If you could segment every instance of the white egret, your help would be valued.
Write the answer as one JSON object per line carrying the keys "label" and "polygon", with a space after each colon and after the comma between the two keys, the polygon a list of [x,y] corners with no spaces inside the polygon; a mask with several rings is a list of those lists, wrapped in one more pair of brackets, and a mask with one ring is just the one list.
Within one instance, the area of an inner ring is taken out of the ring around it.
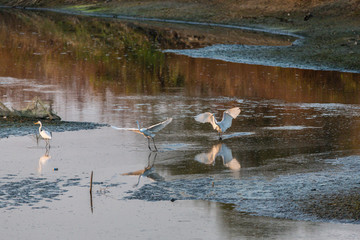
{"label": "white egret", "polygon": [[215,159],[219,156],[221,157],[223,161],[223,165],[229,169],[237,171],[241,169],[241,166],[237,159],[233,157],[231,149],[229,148],[224,144],[219,143],[221,144],[214,145],[210,151],[206,153],[202,153],[198,154],[195,156],[195,160],[201,163],[209,165],[215,165]]}
{"label": "white egret", "polygon": [[219,122],[216,120],[214,114],[208,112],[200,114],[196,116],[195,115],[195,120],[201,123],[209,123],[213,126],[214,130],[218,131],[219,135],[219,139],[222,140],[222,133],[224,133],[227,129],[231,127],[232,121],[234,119],[239,115],[241,111],[239,107],[235,107],[227,110],[223,112],[223,116],[221,121]]}
{"label": "white egret", "polygon": [[158,151],[156,146],[155,143],[154,138],[157,132],[161,130],[169,124],[172,120],[172,118],[168,118],[168,119],[164,121],[149,127],[145,128],[140,128],[140,125],[138,121],[137,122],[138,129],[134,130],[132,131],[134,131],[141,134],[146,138],[148,139],[148,148],[149,148],[151,152],[152,150],[150,146],[150,141],[152,138],[155,149],[155,151]]}
{"label": "white egret", "polygon": [[49,145],[49,142],[52,138],[52,133],[46,130],[42,129],[42,125],[41,121],[39,121],[33,124],[38,124],[40,125],[39,130],[40,136],[44,139],[46,143],[46,147],[50,146]]}

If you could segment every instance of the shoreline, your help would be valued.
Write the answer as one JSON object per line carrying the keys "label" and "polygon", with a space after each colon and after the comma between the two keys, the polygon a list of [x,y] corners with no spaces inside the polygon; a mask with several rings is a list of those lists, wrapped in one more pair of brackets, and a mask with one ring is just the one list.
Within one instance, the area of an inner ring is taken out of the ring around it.
{"label": "shoreline", "polygon": [[[328,96],[329,88],[315,74],[308,77],[321,84],[315,86],[314,97],[310,98],[303,97],[295,109],[292,103],[270,103],[274,97],[266,97],[266,101],[233,97],[241,94],[218,91],[224,96],[216,102],[217,95],[193,93],[173,100],[183,103],[174,108],[168,97],[185,90],[180,84],[179,91],[158,95],[146,92],[138,93],[106,92],[101,89],[113,89],[111,84],[90,93],[87,78],[79,85],[75,94],[70,97],[72,86],[51,89],[48,94],[58,101],[55,106],[85,104],[78,108],[66,108],[64,116],[75,116],[79,122],[66,122],[79,131],[73,132],[62,126],[49,126],[64,130],[55,132],[50,149],[45,149],[45,143],[31,135],[0,138],[3,167],[0,171],[0,211],[5,215],[1,224],[7,237],[40,238],[40,232],[47,231],[45,236],[56,238],[72,236],[89,239],[126,237],[155,238],[172,236],[176,239],[203,237],[210,239],[267,238],[282,239],[337,239],[339,235],[347,239],[356,239],[359,228],[358,208],[360,187],[357,173],[360,168],[357,131],[357,83],[353,87],[355,95],[339,94],[334,96],[354,96],[354,101],[319,100],[318,96]],[[231,104],[240,104],[245,113],[233,135],[237,139],[227,140],[229,152],[242,167],[233,173],[218,157],[214,167],[197,161],[196,156],[209,153],[210,149],[220,148],[216,138],[208,137],[208,128],[200,129],[187,121],[205,106],[220,109]],[[304,52],[295,52],[303,47],[303,43],[284,47],[279,46],[217,45],[195,50],[176,50],[194,53],[202,51],[197,57],[210,57],[208,52],[217,53],[214,49],[226,56],[230,53],[237,52],[229,56],[233,60],[240,55],[269,60],[273,54],[274,61],[294,59],[301,62]],[[146,140],[140,135],[126,131],[118,131],[96,123],[101,122],[123,127],[131,126],[142,116],[141,122],[156,122],[158,116],[165,113],[173,117],[182,119],[156,140],[160,151],[155,154],[148,151]],[[359,75],[352,74],[332,73],[334,81],[355,82]],[[32,13],[18,12],[20,16],[50,16],[62,22],[65,14],[42,14],[36,10]],[[73,16],[67,17],[80,27],[79,19],[94,23],[105,22],[104,26],[111,21]],[[84,120],[93,121],[99,129],[81,128]],[[89,196],[90,174],[94,170],[94,194]],[[258,85],[266,89],[272,90],[283,84],[281,80],[279,85]],[[260,134],[251,134],[251,138],[245,137],[249,126]],[[227,65],[234,65],[234,68],[252,67],[221,63],[225,71],[230,69]],[[30,121],[26,127],[31,132],[37,132],[37,128]],[[136,95],[136,99],[124,104],[128,95]],[[214,70],[208,75],[230,76]],[[118,32],[117,24],[110,23],[109,28]],[[60,78],[52,85],[62,84],[65,78]],[[293,88],[291,84],[284,92],[291,94]],[[143,174],[151,166],[152,176]],[[184,108],[184,104],[192,107],[178,115]],[[269,131],[282,129],[288,132],[281,133]],[[187,61],[187,57],[179,57],[179,62]],[[31,88],[35,94],[41,91],[37,88]],[[270,68],[285,73],[286,69]],[[249,83],[262,78],[249,78]],[[88,101],[95,96],[99,97],[97,101]],[[305,46],[310,40],[304,35]],[[16,49],[16,45],[9,45],[8,49]],[[288,79],[288,75],[282,75],[279,79]],[[342,76],[356,77],[352,81]],[[352,223],[344,224],[350,216]],[[221,77],[213,81],[221,84]],[[279,122],[271,122],[279,117]],[[135,196],[131,200],[125,196]],[[306,214],[313,216],[305,219]],[[34,21],[36,27],[39,21]]]}
{"label": "shoreline", "polygon": [[[142,177],[138,188],[133,186],[138,180],[138,176],[123,175],[124,173],[143,168],[147,163],[147,151],[137,144],[141,136],[128,132],[118,132],[106,126],[92,131],[84,130],[76,132],[67,132],[57,133],[53,140],[50,152],[51,158],[45,161],[40,157],[45,151],[43,142],[38,146],[27,136],[10,137],[0,140],[5,148],[3,154],[6,159],[3,169],[0,173],[0,187],[2,203],[0,210],[4,217],[2,223],[4,236],[12,236],[15,231],[17,236],[26,236],[30,239],[36,238],[38,233],[48,229],[47,236],[57,236],[58,232],[75,232],[79,239],[85,235],[90,239],[97,239],[103,235],[108,239],[116,238],[116,234],[129,237],[135,236],[152,238],[174,234],[182,239],[182,229],[189,229],[188,238],[204,235],[211,239],[231,239],[241,237],[252,239],[254,231],[260,236],[265,237],[303,239],[334,239],[340,234],[348,239],[356,239],[359,226],[357,223],[343,223],[334,220],[314,221],[293,220],[266,216],[257,216],[249,212],[245,213],[237,210],[233,204],[229,204],[198,199],[190,200],[164,200],[160,201],[128,200],[123,198],[140,187],[151,184],[150,178]],[[89,200],[90,171],[94,171],[93,199]],[[19,189],[24,195],[20,198],[7,198]],[[92,137],[95,133],[99,137],[107,136],[107,141],[99,141]],[[166,173],[158,169],[159,173],[168,179]],[[34,219],[38,223],[36,228],[32,228]],[[18,147],[25,150],[13,153]],[[151,230],[160,226],[159,231]],[[312,232],[317,232],[315,238]],[[166,155],[166,151],[159,153]],[[159,148],[165,148],[160,144]],[[55,223],[57,227],[51,227]]]}
{"label": "shoreline", "polygon": [[[301,39],[305,38],[300,35],[292,33],[289,31],[284,31],[272,29],[260,28],[244,26],[207,22],[199,22],[182,20],[170,19],[166,19],[146,17],[141,17],[111,14],[102,13],[95,13],[79,12],[75,11],[67,10],[63,8],[45,8],[27,7],[25,8],[14,8],[22,10],[43,11],[47,11],[66,14],[71,15],[84,16],[104,18],[112,18],[122,20],[128,20],[150,22],[161,22],[175,24],[179,24],[200,26],[217,27],[235,29],[252,31],[257,32],[262,32],[277,35],[289,36]],[[0,8],[5,8],[10,9],[13,7],[0,6]]]}
{"label": "shoreline", "polygon": [[[148,23],[155,22],[161,23],[204,27],[204,26],[244,30],[254,32],[260,32],[297,38],[290,46],[266,46],[238,45],[216,44],[203,48],[179,50],[175,49],[163,49],[164,52],[171,52],[197,58],[208,58],[238,63],[300,69],[327,71],[333,71],[353,73],[360,73],[360,62],[355,60],[360,58],[360,48],[356,46],[356,40],[352,48],[348,43],[340,43],[338,38],[346,40],[344,33],[340,34],[336,39],[327,38],[325,34],[320,40],[326,42],[316,42],[316,38],[323,33],[320,32],[313,36],[308,34],[313,30],[296,30],[296,27],[292,28],[285,28],[270,24],[266,25],[245,23],[241,24],[219,23],[183,20],[133,16],[129,15],[121,15],[117,13],[110,13],[99,11],[74,10],[70,7],[48,8],[26,7],[25,10],[36,11],[47,11],[70,15],[84,16],[102,18],[115,19]],[[11,7],[3,6],[1,8],[11,9]],[[335,41],[337,46],[333,46],[333,41]],[[341,28],[341,24],[335,28]],[[219,51],[215,48],[223,48]]]}

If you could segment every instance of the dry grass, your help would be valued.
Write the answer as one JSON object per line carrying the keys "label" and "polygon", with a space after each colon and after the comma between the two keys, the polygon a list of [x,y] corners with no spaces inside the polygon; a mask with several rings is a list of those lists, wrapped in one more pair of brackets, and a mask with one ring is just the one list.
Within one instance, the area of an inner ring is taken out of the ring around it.
{"label": "dry grass", "polygon": [[[330,62],[330,65],[337,65],[348,66],[347,69],[359,71],[358,59],[360,58],[360,13],[360,0],[351,0],[347,1],[339,0],[289,0],[285,1],[279,0],[244,0],[240,1],[234,0],[170,0],[164,1],[158,0],[65,0],[0,0],[0,4],[14,5],[19,6],[58,7],[65,8],[70,11],[89,13],[103,13],[116,16],[120,15],[136,17],[142,17],[191,21],[229,24],[262,28],[267,28],[292,32],[305,36],[306,40],[302,46],[301,51],[302,57],[306,59],[310,57],[317,62]],[[310,17],[305,21],[305,15]]]}

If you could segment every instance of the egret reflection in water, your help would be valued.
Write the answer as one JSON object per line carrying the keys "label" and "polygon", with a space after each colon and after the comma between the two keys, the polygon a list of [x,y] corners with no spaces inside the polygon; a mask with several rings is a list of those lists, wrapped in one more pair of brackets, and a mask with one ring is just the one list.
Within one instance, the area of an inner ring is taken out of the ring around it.
{"label": "egret reflection in water", "polygon": [[38,167],[38,173],[42,173],[43,166],[46,164],[49,159],[51,159],[50,152],[50,148],[48,147],[46,147],[46,150],[44,155],[39,158]]}
{"label": "egret reflection in water", "polygon": [[34,141],[35,141],[37,146],[39,146],[39,141],[41,138],[40,134],[36,133],[28,136],[33,140]]}
{"label": "egret reflection in water", "polygon": [[164,181],[164,177],[160,176],[159,174],[155,172],[154,164],[156,160],[157,154],[158,153],[150,152],[148,156],[148,162],[147,166],[143,169],[136,171],[131,172],[122,174],[123,175],[129,175],[129,176],[133,175],[137,175],[139,176],[137,184],[134,185],[134,187],[137,187],[139,185],[141,177],[146,177],[152,179],[150,180],[159,181]]}
{"label": "egret reflection in water", "polygon": [[237,159],[233,157],[232,152],[232,151],[227,145],[223,143],[220,143],[216,145],[213,145],[212,149],[208,152],[206,153],[202,153],[198,154],[195,156],[195,160],[201,163],[209,165],[215,165],[216,159],[216,158],[220,156],[222,158],[223,164],[226,167],[230,169],[235,171],[239,171],[241,169],[241,165]]}

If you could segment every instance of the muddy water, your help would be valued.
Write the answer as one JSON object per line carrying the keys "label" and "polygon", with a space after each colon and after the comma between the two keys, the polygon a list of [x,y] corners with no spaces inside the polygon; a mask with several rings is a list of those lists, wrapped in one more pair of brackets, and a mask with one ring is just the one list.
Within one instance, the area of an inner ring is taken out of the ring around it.
{"label": "muddy water", "polygon": [[[146,153],[146,140],[139,136],[132,136],[127,150],[143,152],[144,168],[148,159],[154,162],[154,168],[145,176],[156,181],[128,191],[125,198],[154,201],[163,200],[205,200],[230,204],[239,211],[254,215],[300,220],[347,222],[358,222],[359,214],[352,196],[359,193],[360,95],[359,74],[305,70],[242,64],[202,58],[194,58],[158,51],[159,43],[152,42],[152,38],[144,34],[143,27],[134,27],[134,23],[43,13],[0,10],[0,101],[15,108],[23,107],[35,97],[51,102],[56,112],[66,121],[82,121],[108,124],[121,128],[134,128],[137,119],[144,127],[172,117],[174,121],[155,138],[160,153]],[[195,123],[193,116],[206,111],[214,112],[219,119],[223,110],[239,105],[242,112],[220,142],[210,125]],[[335,213],[324,206],[339,204],[332,202],[337,196],[348,196],[348,201],[355,207]],[[56,183],[55,193],[59,194],[63,191]],[[123,130],[118,132],[119,136],[124,136]]]}

